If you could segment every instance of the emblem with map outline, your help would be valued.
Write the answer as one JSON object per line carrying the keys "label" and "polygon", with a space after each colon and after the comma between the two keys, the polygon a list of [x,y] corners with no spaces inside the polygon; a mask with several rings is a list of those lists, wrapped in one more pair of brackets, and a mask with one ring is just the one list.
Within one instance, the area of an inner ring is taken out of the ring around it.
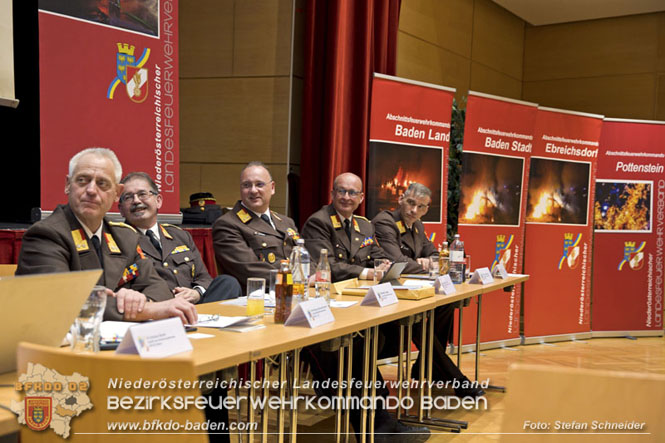
{"label": "emblem with map outline", "polygon": [[87,394],[90,385],[89,378],[76,372],[70,375],[62,375],[57,371],[38,364],[28,363],[26,373],[20,375],[16,384],[16,390],[25,392],[25,401],[11,401],[10,409],[18,415],[18,422],[35,431],[43,431],[49,428],[58,435],[64,439],[69,437],[71,430],[71,420],[86,411],[93,408],[93,404]]}

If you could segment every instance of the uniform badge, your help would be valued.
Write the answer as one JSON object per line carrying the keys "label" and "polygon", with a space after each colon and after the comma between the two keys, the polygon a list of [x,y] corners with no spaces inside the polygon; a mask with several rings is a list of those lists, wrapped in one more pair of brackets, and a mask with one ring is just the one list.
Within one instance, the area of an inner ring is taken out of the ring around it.
{"label": "uniform badge", "polygon": [[272,264],[273,263],[275,262],[276,258],[274,253],[270,252],[268,255],[268,262]]}
{"label": "uniform badge", "polygon": [[245,209],[241,208],[237,213],[238,218],[244,223],[247,223],[250,219],[251,221],[251,215],[246,212]]}
{"label": "uniform badge", "polygon": [[353,219],[354,228],[356,232],[360,232],[360,228],[358,223],[355,217],[355,215]]}
{"label": "uniform badge", "polygon": [[341,223],[336,215],[331,215],[330,218],[334,229],[338,229],[342,227]]}
{"label": "uniform badge", "polygon": [[374,241],[373,237],[366,237],[360,246],[360,248],[362,248],[373,244],[374,242]]}
{"label": "uniform badge", "polygon": [[25,396],[25,418],[26,424],[31,430],[40,431],[47,429],[51,421],[52,415],[52,397],[29,397]]}
{"label": "uniform badge", "polygon": [[141,248],[137,243],[136,251],[139,256],[141,259],[145,259],[146,257]]}
{"label": "uniform badge", "polygon": [[76,230],[72,230],[71,233],[73,240],[77,250],[77,252],[81,252],[89,250],[89,246],[85,236],[84,229],[78,229]]}
{"label": "uniform badge", "polygon": [[161,231],[164,236],[165,237],[169,239],[173,239],[173,238],[170,233],[166,230],[164,226],[160,225]]}
{"label": "uniform badge", "polygon": [[139,276],[138,266],[134,263],[124,269],[122,277],[117,286],[119,287],[135,279]]}
{"label": "uniform badge", "polygon": [[406,231],[405,227],[402,221],[401,220],[396,222],[396,225],[398,229],[400,234],[404,234]]}
{"label": "uniform badge", "polygon": [[105,238],[109,249],[112,254],[121,254],[121,251],[117,245],[113,237],[110,233],[105,232],[104,235]]}
{"label": "uniform badge", "polygon": [[288,236],[292,238],[294,240],[298,240],[300,237],[297,231],[292,228],[287,228],[287,232]]}
{"label": "uniform badge", "polygon": [[271,211],[272,217],[273,217],[280,221],[283,220],[273,211]]}
{"label": "uniform badge", "polygon": [[170,254],[175,254],[183,252],[190,251],[190,248],[186,245],[179,245],[172,250]]}

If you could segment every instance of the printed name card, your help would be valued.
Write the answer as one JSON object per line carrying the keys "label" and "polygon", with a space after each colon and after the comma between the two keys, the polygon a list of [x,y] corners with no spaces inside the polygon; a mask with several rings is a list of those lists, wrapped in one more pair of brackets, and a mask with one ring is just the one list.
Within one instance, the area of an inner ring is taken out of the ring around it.
{"label": "printed name card", "polygon": [[435,280],[435,290],[436,294],[441,294],[450,295],[456,292],[456,289],[449,275],[446,274],[439,277]]}
{"label": "printed name card", "polygon": [[495,267],[494,272],[494,277],[501,279],[505,279],[509,277],[504,265],[500,263]]}
{"label": "printed name card", "polygon": [[387,306],[398,302],[398,300],[394,290],[390,282],[377,285],[371,286],[362,301],[360,305],[372,305],[377,304],[381,307]]}
{"label": "printed name card", "polygon": [[285,326],[300,325],[306,321],[310,328],[314,328],[334,321],[334,317],[329,307],[324,298],[318,297],[304,302],[300,302],[292,312],[285,322]]}
{"label": "printed name card", "polygon": [[485,285],[493,282],[494,280],[488,267],[483,268],[479,268],[475,270],[473,274],[469,282],[469,283],[474,284],[481,284]]}
{"label": "printed name card", "polygon": [[179,318],[170,318],[162,320],[137,324],[130,327],[125,334],[122,341],[116,350],[116,354],[139,354],[141,358],[159,358],[193,350],[190,341],[186,335],[185,330]]}

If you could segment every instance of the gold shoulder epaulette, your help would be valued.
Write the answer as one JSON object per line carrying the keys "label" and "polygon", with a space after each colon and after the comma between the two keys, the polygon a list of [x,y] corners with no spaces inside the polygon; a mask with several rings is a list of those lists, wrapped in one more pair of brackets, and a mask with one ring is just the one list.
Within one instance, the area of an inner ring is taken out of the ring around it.
{"label": "gold shoulder epaulette", "polygon": [[182,228],[176,225],[167,223],[162,223],[162,226],[171,227],[173,227],[177,229],[182,230]]}
{"label": "gold shoulder epaulette", "polygon": [[131,229],[133,232],[137,233],[137,230],[133,227],[130,225],[123,222],[120,222],[110,221],[107,223],[112,226],[123,227]]}
{"label": "gold shoulder epaulette", "polygon": [[369,218],[368,220],[366,217],[358,215],[355,215],[353,216],[364,220],[368,222],[369,222]]}

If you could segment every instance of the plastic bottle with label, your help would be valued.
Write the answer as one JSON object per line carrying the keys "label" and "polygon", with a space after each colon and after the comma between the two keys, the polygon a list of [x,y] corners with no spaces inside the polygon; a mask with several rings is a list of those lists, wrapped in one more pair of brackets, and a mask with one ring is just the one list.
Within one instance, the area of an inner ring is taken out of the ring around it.
{"label": "plastic bottle with label", "polygon": [[316,297],[323,297],[329,305],[330,303],[331,269],[327,258],[328,254],[327,249],[321,249],[319,262],[317,266],[315,280],[315,287]]}
{"label": "plastic bottle with label", "polygon": [[290,264],[293,280],[293,299],[296,304],[302,301],[306,301],[308,298],[308,281],[310,273],[310,261],[311,261],[309,253],[304,246],[304,239],[298,239],[296,245],[292,251],[290,257]]}
{"label": "plastic bottle with label", "polygon": [[454,284],[460,284],[464,282],[465,276],[464,247],[464,242],[460,240],[460,235],[455,233],[454,239],[450,247],[450,269],[449,274],[451,279]]}

